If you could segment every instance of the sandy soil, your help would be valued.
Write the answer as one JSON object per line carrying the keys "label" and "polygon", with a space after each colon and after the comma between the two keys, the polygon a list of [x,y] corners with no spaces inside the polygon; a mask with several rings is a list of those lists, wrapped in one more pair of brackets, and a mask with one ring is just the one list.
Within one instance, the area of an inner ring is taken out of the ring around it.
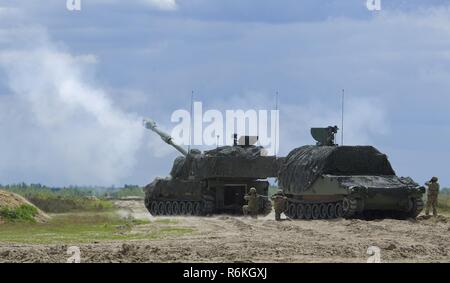
{"label": "sandy soil", "polygon": [[[37,222],[42,223],[47,222],[50,218],[49,216],[39,209],[32,204],[27,200],[21,196],[11,192],[0,190],[0,209],[7,208],[12,209],[10,208],[15,208],[19,207],[24,204],[35,207],[37,211],[37,213],[34,218]],[[0,217],[0,224],[1,224],[5,221]]]}
{"label": "sandy soil", "polygon": [[[327,221],[322,220],[312,221],[287,221],[275,222],[272,215],[255,220],[241,217],[221,216],[203,218],[193,217],[162,217],[157,219],[176,219],[178,224],[164,224],[173,226],[194,228],[195,232],[188,236],[175,236],[159,240],[115,242],[103,242],[80,245],[82,262],[366,262],[369,256],[366,252],[371,245],[381,248],[381,262],[450,262],[450,218],[443,216],[427,219],[421,215],[417,220],[404,221],[394,220],[367,221],[342,219]],[[68,245],[9,245],[0,243],[0,262],[65,262],[68,257],[66,253]],[[145,207],[139,202],[122,202],[120,213],[154,221],[156,219],[143,212]],[[140,225],[135,229],[149,229],[152,224]]]}

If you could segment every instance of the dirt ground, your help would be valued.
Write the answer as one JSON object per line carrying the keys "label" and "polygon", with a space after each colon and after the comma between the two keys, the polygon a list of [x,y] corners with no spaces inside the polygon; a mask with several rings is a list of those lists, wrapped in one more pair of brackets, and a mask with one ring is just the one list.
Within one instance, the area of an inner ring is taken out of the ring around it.
{"label": "dirt ground", "polygon": [[[367,221],[336,219],[338,220],[294,221],[286,220],[279,222],[273,220],[272,214],[257,220],[231,216],[200,217],[158,217],[160,225],[167,225],[192,228],[194,232],[188,235],[176,236],[155,240],[99,242],[79,245],[81,252],[81,262],[366,262],[369,256],[366,251],[372,246],[380,247],[381,262],[450,262],[450,218],[446,216],[427,219],[421,215],[417,220],[404,221],[388,220]],[[4,244],[0,243],[0,262],[66,262],[68,245],[48,245]],[[157,222],[147,213],[141,202],[133,201],[117,202],[121,209],[119,213],[125,216],[131,215],[137,218],[148,218],[152,223],[137,226],[133,229],[148,229]]]}

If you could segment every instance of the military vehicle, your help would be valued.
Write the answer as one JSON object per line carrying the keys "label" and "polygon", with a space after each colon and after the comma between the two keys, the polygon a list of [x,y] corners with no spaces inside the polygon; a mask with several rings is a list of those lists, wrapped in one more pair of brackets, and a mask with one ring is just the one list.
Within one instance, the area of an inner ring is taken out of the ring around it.
{"label": "military vehicle", "polygon": [[244,204],[244,197],[252,187],[256,188],[260,200],[259,213],[265,215],[271,212],[271,203],[268,197],[268,177],[276,177],[278,171],[277,160],[275,156],[266,156],[264,148],[253,144],[258,137],[242,136],[238,142],[237,135],[234,135],[234,144],[230,146],[223,146],[215,149],[202,152],[197,149],[192,149],[188,152],[182,147],[174,143],[172,137],[159,129],[153,120],[144,120],[144,126],[159,135],[163,141],[177,149],[182,155],[175,159],[169,177],[156,179],[145,187],[145,206],[152,215],[189,215],[232,214],[243,214],[242,208]]}
{"label": "military vehicle", "polygon": [[279,185],[288,198],[286,214],[291,218],[298,219],[327,219],[340,217],[369,219],[380,218],[395,218],[399,219],[414,218],[420,213],[423,208],[422,197],[426,188],[421,187],[410,178],[397,177],[388,160],[387,156],[371,146],[339,146],[334,143],[337,126],[324,128],[312,128],[311,133],[317,144],[313,145],[302,146],[291,151],[285,159],[280,168],[278,179]]}

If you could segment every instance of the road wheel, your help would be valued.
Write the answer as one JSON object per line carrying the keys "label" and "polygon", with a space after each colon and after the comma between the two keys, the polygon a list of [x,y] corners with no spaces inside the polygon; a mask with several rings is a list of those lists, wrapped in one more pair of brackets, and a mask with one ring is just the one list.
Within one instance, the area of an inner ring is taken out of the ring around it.
{"label": "road wheel", "polygon": [[304,218],[304,214],[305,206],[302,204],[298,204],[297,207],[297,217],[298,219],[302,219]]}
{"label": "road wheel", "polygon": [[335,204],[331,203],[330,202],[327,206],[327,217],[328,219],[332,219],[336,217],[335,210]]}
{"label": "road wheel", "polygon": [[411,198],[411,202],[412,206],[411,208],[408,216],[415,219],[420,213],[423,209],[424,205],[423,200],[419,198]]}
{"label": "road wheel", "polygon": [[287,201],[285,205],[285,212],[284,210],[285,215],[289,218],[292,218],[290,214],[289,213],[289,207],[291,203],[288,201]]}
{"label": "road wheel", "polygon": [[357,211],[358,207],[358,204],[356,199],[346,197],[343,199],[342,206],[343,216],[349,218],[355,215]]}
{"label": "road wheel", "polygon": [[313,204],[312,207],[312,219],[315,219],[313,220],[319,219],[320,215],[320,208],[318,204]]}
{"label": "road wheel", "polygon": [[193,214],[199,216],[201,213],[201,206],[200,202],[195,202],[193,205]]}
{"label": "road wheel", "polygon": [[342,204],[339,202],[335,204],[335,215],[338,219],[339,218],[343,216]]}
{"label": "road wheel", "polygon": [[166,201],[165,204],[165,209],[166,215],[172,215],[172,202],[168,201]]}
{"label": "road wheel", "polygon": [[290,216],[289,217],[294,219],[297,218],[296,211],[296,207],[294,203],[290,203],[288,207],[288,212]]}
{"label": "road wheel", "polygon": [[323,203],[319,205],[320,209],[320,218],[322,219],[326,219],[328,218],[327,213],[327,204]]}
{"label": "road wheel", "polygon": [[152,201],[150,204],[150,213],[154,216],[158,215],[158,205],[156,201]]}
{"label": "road wheel", "polygon": [[304,213],[304,218],[310,220],[312,217],[312,206],[310,204],[306,204],[305,206]]}
{"label": "road wheel", "polygon": [[175,215],[179,215],[179,203],[177,201],[173,201],[175,202],[172,202],[172,214]]}
{"label": "road wheel", "polygon": [[186,215],[186,202],[183,201],[179,203],[179,214],[182,215]]}
{"label": "road wheel", "polygon": [[186,215],[192,215],[193,213],[193,203],[189,201],[187,202],[186,203]]}
{"label": "road wheel", "polygon": [[162,202],[158,202],[158,210],[157,215],[165,215],[165,207],[164,202],[160,201]]}

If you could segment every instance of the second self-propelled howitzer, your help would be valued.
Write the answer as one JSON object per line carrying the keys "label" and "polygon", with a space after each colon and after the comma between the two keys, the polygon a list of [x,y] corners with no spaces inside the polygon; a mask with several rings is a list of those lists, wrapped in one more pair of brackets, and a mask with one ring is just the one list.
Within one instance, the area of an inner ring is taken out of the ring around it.
{"label": "second self-propelled howitzer", "polygon": [[215,149],[202,152],[197,149],[191,149],[189,152],[174,142],[171,136],[159,129],[153,120],[144,120],[144,126],[159,135],[163,141],[172,146],[183,155],[175,159],[169,177],[156,179],[145,187],[145,206],[152,215],[202,215],[227,213],[232,214],[242,214],[242,208],[244,204],[244,196],[254,186],[259,196],[259,213],[265,215],[271,211],[271,203],[268,197],[268,189],[269,185],[267,178],[277,176],[278,170],[277,160],[275,156],[267,156],[263,147],[251,144],[250,140],[257,140],[257,137],[242,136],[238,141],[236,134],[233,146],[222,146]]}
{"label": "second self-propelled howitzer", "polygon": [[410,178],[398,177],[392,167],[387,156],[371,146],[339,146],[335,144],[335,136],[338,129],[336,126],[324,128],[311,128],[312,137],[317,141],[316,145],[307,145],[294,149],[288,154],[280,168],[278,179],[280,187],[288,198],[286,214],[292,219],[327,219],[340,217],[369,219],[378,218],[394,218],[398,219],[415,218],[422,210],[423,206],[422,197],[426,189],[420,186]]}

